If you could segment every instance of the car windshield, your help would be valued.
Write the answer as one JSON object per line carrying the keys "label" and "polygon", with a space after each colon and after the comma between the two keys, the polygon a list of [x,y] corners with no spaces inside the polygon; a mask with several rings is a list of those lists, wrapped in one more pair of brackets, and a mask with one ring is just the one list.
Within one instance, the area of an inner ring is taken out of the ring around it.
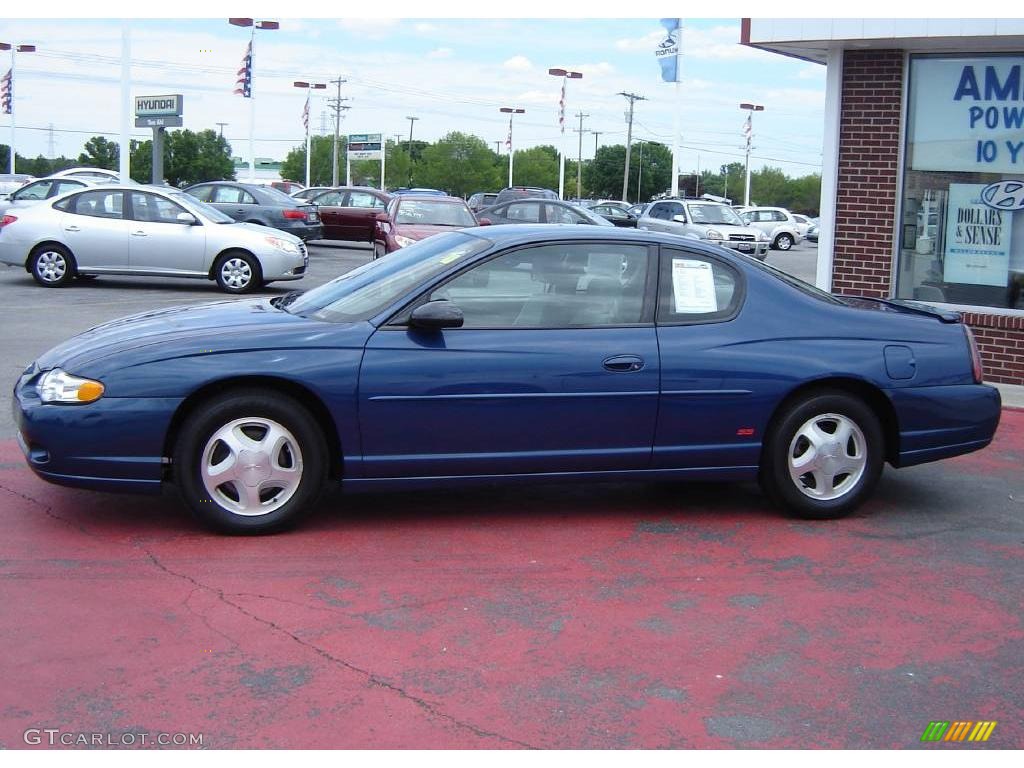
{"label": "car windshield", "polygon": [[287,312],[330,322],[349,322],[369,319],[407,294],[423,282],[445,271],[465,259],[488,248],[491,244],[489,240],[457,232],[452,232],[433,236],[366,264],[300,296],[286,305]]}
{"label": "car windshield", "polygon": [[695,224],[711,224],[745,226],[735,211],[724,205],[712,203],[692,203],[687,205],[690,217]]}
{"label": "car windshield", "polygon": [[464,227],[472,227],[478,224],[464,203],[458,202],[414,200],[402,200],[398,206],[395,219],[395,224],[424,225],[434,225]]}
{"label": "car windshield", "polygon": [[192,210],[201,214],[206,218],[214,223],[221,224],[229,224],[234,223],[234,220],[214,207],[203,202],[188,194],[183,192],[170,195],[171,199],[188,209]]}

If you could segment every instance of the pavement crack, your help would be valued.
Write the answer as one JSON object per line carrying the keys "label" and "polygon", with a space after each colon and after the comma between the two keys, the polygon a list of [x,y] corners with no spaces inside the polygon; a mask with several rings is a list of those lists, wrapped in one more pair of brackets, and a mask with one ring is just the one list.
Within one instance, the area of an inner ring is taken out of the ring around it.
{"label": "pavement crack", "polygon": [[272,621],[256,615],[241,605],[229,599],[226,593],[222,590],[203,583],[185,573],[176,571],[168,567],[148,548],[140,546],[152,563],[167,575],[184,580],[214,595],[219,600],[245,616],[264,625],[272,630],[283,634],[296,643],[313,652],[333,665],[342,667],[363,677],[371,684],[389,691],[413,703],[430,715],[437,718],[451,723],[457,727],[468,730],[481,738],[493,738],[526,749],[539,749],[539,747],[487,730],[443,712],[434,703],[413,694],[373,673],[336,656],[324,649],[299,637],[291,631]]}
{"label": "pavement crack", "polygon": [[5,491],[11,494],[39,507],[46,516],[51,518],[79,531],[79,532],[92,537],[96,535],[87,529],[79,523],[69,520],[54,513],[51,506],[44,503],[33,497],[21,492],[0,484],[0,490]]}

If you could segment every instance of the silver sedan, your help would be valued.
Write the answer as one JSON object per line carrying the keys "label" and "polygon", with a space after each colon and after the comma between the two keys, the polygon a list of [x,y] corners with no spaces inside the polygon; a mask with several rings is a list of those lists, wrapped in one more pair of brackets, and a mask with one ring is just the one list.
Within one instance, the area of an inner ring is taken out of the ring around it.
{"label": "silver sedan", "polygon": [[67,193],[28,208],[12,210],[0,219],[0,263],[24,267],[41,286],[63,287],[76,277],[103,275],[133,275],[202,278],[216,281],[223,291],[236,294],[247,292],[272,281],[302,279],[309,261],[305,246],[298,237],[269,227],[233,221],[230,217],[180,191],[158,187],[102,185]]}

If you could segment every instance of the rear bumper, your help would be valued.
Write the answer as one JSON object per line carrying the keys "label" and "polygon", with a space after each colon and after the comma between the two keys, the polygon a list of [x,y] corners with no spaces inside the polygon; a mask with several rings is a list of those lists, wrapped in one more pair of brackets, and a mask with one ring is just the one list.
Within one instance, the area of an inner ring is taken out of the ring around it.
{"label": "rear bumper", "polygon": [[898,452],[893,462],[894,466],[906,467],[969,453],[985,447],[990,443],[998,427],[1001,411],[1001,396],[996,388],[982,384],[910,388],[890,390],[888,394],[900,419]]}
{"label": "rear bumper", "polygon": [[283,225],[276,225],[276,228],[296,236],[305,241],[316,239],[321,239],[323,235],[323,229],[322,224],[308,224],[303,222],[299,222],[295,224]]}

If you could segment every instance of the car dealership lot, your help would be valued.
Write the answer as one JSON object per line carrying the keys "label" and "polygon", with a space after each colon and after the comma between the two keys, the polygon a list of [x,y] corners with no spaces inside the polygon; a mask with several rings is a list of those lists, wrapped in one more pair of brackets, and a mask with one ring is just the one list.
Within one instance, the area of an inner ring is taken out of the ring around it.
{"label": "car dealership lot", "polygon": [[[20,747],[26,728],[57,728],[77,732],[202,732],[205,747],[610,747],[915,746],[931,720],[997,720],[989,747],[1024,745],[1024,611],[1019,600],[1024,572],[1024,412],[1006,412],[994,445],[981,452],[937,464],[886,473],[874,498],[849,520],[815,523],[787,520],[750,485],[575,485],[359,496],[328,493],[301,530],[269,538],[222,538],[199,531],[171,492],[163,499],[89,493],[48,486],[28,472],[15,442],[5,399],[0,444],[0,493],[5,532],[0,549],[0,657],[5,658],[0,746]],[[114,316],[177,304],[223,300],[212,283],[106,278],[60,290],[39,289],[23,271],[0,269],[7,387],[33,357],[66,337]],[[309,276],[263,294],[313,287],[367,260],[370,251],[312,246]],[[813,245],[798,266],[813,269]],[[804,243],[785,258],[800,259]]]}

